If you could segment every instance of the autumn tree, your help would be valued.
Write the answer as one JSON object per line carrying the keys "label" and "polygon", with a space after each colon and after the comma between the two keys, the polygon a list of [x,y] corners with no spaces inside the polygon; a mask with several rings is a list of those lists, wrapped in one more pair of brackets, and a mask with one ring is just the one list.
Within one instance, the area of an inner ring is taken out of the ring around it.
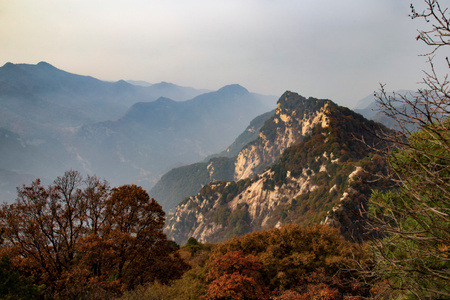
{"label": "autumn tree", "polygon": [[358,274],[353,271],[355,263],[366,264],[368,257],[363,246],[344,240],[338,229],[323,225],[301,227],[294,225],[286,225],[282,227],[259,232],[252,232],[240,237],[235,237],[223,243],[211,245],[201,244],[201,248],[193,257],[187,245],[181,248],[192,264],[193,268],[186,272],[181,279],[175,281],[169,286],[162,286],[158,284],[152,284],[124,294],[123,299],[270,299],[284,300],[299,299],[305,300],[314,299],[367,299],[372,296],[371,285],[359,280]]}
{"label": "autumn tree", "polygon": [[210,264],[207,279],[209,282],[207,293],[205,299],[215,299],[219,300],[236,299],[268,299],[269,295],[268,290],[262,283],[261,276],[258,272],[261,268],[258,258],[252,255],[245,255],[242,250],[239,251],[227,253],[225,255],[216,257]]}
{"label": "autumn tree", "polygon": [[397,123],[397,132],[379,136],[391,146],[390,150],[384,153],[387,158],[389,170],[387,178],[396,184],[396,189],[386,193],[377,192],[372,195],[370,207],[369,230],[382,233],[383,238],[372,241],[375,269],[364,271],[366,275],[385,280],[390,288],[387,292],[420,299],[427,298],[450,298],[450,143],[449,126],[450,92],[447,72],[450,65],[448,58],[444,58],[442,63],[436,64],[435,60],[450,43],[450,19],[448,8],[443,8],[437,0],[425,0],[426,9],[419,11],[412,6],[411,18],[425,20],[428,28],[419,32],[418,39],[433,47],[428,54],[430,70],[424,72],[423,87],[413,94],[388,96],[383,87],[378,95],[380,106],[384,113]]}
{"label": "autumn tree", "polygon": [[[112,194],[105,202],[105,219],[99,234],[92,234],[82,239],[79,248],[81,261],[90,268],[92,273],[105,279],[113,278],[125,285],[126,289],[133,288],[137,285],[156,280],[165,283],[176,277],[180,276],[186,267],[176,255],[167,255],[175,250],[174,246],[167,240],[165,235],[162,231],[164,224],[164,213],[161,207],[154,199],[150,199],[147,193],[140,187],[133,185],[127,185],[112,189]],[[181,263],[175,268],[174,262]]]}
{"label": "autumn tree", "polygon": [[8,254],[15,269],[26,275],[33,276],[38,284],[46,284],[46,294],[52,297],[87,298],[103,298],[118,294],[139,284],[157,279],[166,282],[181,275],[187,266],[182,260],[173,253],[173,249],[162,230],[164,223],[164,213],[160,205],[140,187],[133,185],[126,185],[111,189],[108,183],[90,175],[84,180],[78,171],[69,171],[57,178],[51,186],[43,187],[38,179],[30,185],[18,189],[18,197],[15,203],[3,205],[0,210],[0,224],[4,231],[5,243],[1,250],[3,254]]}

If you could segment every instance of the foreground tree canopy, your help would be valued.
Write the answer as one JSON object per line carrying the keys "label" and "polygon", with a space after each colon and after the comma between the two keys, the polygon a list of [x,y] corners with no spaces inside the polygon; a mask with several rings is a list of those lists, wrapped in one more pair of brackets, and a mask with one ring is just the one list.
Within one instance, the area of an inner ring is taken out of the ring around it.
{"label": "foreground tree canopy", "polygon": [[8,255],[15,269],[25,276],[32,276],[38,284],[47,286],[45,292],[49,297],[90,298],[102,298],[120,294],[125,290],[132,289],[137,285],[156,280],[165,283],[180,276],[188,267],[174,252],[173,248],[162,231],[164,224],[164,213],[160,205],[140,187],[133,185],[126,185],[111,189],[106,182],[89,176],[85,179],[76,171],[68,171],[62,177],[58,177],[51,186],[43,187],[38,179],[30,185],[19,188],[17,201],[11,205],[4,204],[0,210],[0,224],[3,229],[4,244],[1,250],[3,256]]}
{"label": "foreground tree canopy", "polygon": [[343,238],[338,229],[323,225],[316,225],[305,227],[294,225],[286,225],[281,227],[259,232],[252,232],[240,237],[235,237],[223,243],[213,244],[195,243],[199,248],[194,254],[188,244],[180,249],[181,255],[188,258],[193,267],[171,285],[151,284],[126,293],[121,299],[173,299],[177,300],[192,299],[259,299],[289,300],[294,299],[366,299],[378,293],[368,282],[361,281],[355,266],[359,264],[365,265],[369,260],[364,246],[347,241]]}
{"label": "foreground tree canopy", "polygon": [[[210,291],[208,299],[230,299],[220,297],[224,295],[239,292],[243,293],[249,290],[249,282],[254,281],[259,286],[252,285],[252,295],[245,299],[275,299],[313,299],[315,295],[322,295],[323,299],[341,299],[347,297],[367,297],[371,295],[371,287],[359,281],[357,273],[353,271],[356,262],[365,266],[368,258],[365,253],[363,246],[346,241],[341,235],[338,229],[323,225],[315,225],[307,227],[301,227],[294,225],[287,225],[280,228],[276,228],[263,232],[253,232],[241,237],[237,237],[217,246],[212,253],[207,280],[209,281],[208,291]],[[221,285],[217,284],[217,278],[223,278]]]}
{"label": "foreground tree canopy", "polygon": [[381,109],[396,122],[399,129],[395,134],[384,135],[380,137],[393,147],[387,154],[389,170],[388,179],[397,184],[397,188],[389,192],[372,194],[369,229],[381,233],[384,237],[371,243],[375,269],[367,271],[367,275],[390,283],[386,294],[423,299],[446,299],[450,298],[450,121],[450,88],[447,74],[440,76],[438,71],[449,70],[450,64],[447,57],[438,68],[433,59],[441,49],[450,45],[450,17],[448,8],[441,7],[437,0],[425,0],[426,7],[425,11],[417,11],[413,5],[411,17],[426,20],[427,29],[419,32],[418,39],[433,47],[429,54],[430,70],[426,72],[423,80],[424,88],[419,90],[414,94],[388,96],[383,87],[378,95]]}

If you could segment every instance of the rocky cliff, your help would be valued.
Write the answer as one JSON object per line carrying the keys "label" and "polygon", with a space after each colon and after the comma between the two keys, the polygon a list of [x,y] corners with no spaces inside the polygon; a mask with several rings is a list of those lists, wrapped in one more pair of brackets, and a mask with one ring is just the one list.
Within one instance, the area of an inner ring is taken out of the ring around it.
{"label": "rocky cliff", "polygon": [[[243,133],[238,137],[234,143],[223,152],[213,156],[224,158],[220,159],[215,158],[201,164],[195,164],[172,170],[165,175],[161,179],[149,193],[159,201],[167,212],[173,212],[177,204],[185,197],[197,193],[202,186],[216,180],[239,180],[250,177],[262,171],[268,166],[274,163],[286,148],[298,142],[311,133],[313,128],[319,124],[325,128],[328,123],[326,113],[329,109],[337,106],[331,101],[312,98],[307,99],[295,93],[287,92],[279,98],[275,112],[270,112],[255,118]],[[188,180],[191,185],[185,185]]]}
{"label": "rocky cliff", "polygon": [[166,231],[170,237],[180,243],[185,242],[191,236],[203,242],[217,242],[252,231],[276,227],[286,223],[308,224],[322,222],[347,224],[341,228],[350,235],[357,231],[348,220],[356,218],[359,210],[363,208],[373,186],[369,184],[372,175],[385,169],[382,157],[370,152],[367,146],[356,138],[362,138],[369,144],[375,144],[375,138],[369,133],[380,129],[380,125],[368,120],[346,108],[339,107],[330,100],[307,99],[294,93],[288,92],[280,98],[275,116],[267,121],[261,130],[258,139],[246,146],[239,154],[235,164],[235,181],[226,181],[214,182],[203,187],[198,194],[187,198],[178,205],[175,213],[168,218]]}
{"label": "rocky cliff", "polygon": [[286,148],[297,142],[307,135],[311,133],[312,129],[319,123],[323,126],[327,126],[326,110],[337,105],[329,100],[321,100],[312,98],[307,99],[295,93],[289,92],[285,92],[278,101],[275,115],[265,123],[261,130],[257,140],[249,144],[240,151],[235,162],[235,171],[234,176],[235,180],[243,179],[251,176],[261,171],[267,166],[274,163]]}

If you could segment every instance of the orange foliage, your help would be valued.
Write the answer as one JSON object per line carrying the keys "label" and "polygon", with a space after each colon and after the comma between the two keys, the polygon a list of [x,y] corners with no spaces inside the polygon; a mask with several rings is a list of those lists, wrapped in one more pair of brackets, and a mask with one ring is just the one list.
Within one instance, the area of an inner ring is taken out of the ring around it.
{"label": "orange foliage", "polygon": [[48,287],[46,293],[52,297],[68,297],[77,298],[90,297],[107,298],[120,293],[137,285],[156,280],[167,282],[180,276],[188,267],[174,252],[162,231],[164,224],[164,213],[160,205],[140,187],[133,185],[125,185],[111,190],[108,185],[95,177],[89,177],[84,181],[77,171],[67,171],[65,175],[56,179],[52,185],[45,189],[37,179],[31,186],[24,186],[18,190],[18,200],[10,205],[4,204],[0,210],[0,223],[4,231],[4,245],[1,252],[10,256],[14,267],[26,275],[32,275],[39,284],[44,284]]}
{"label": "orange foliage", "polygon": [[211,256],[214,261],[225,261],[224,256],[239,252],[241,256],[256,259],[260,268],[252,270],[252,274],[261,280],[260,284],[267,287],[272,293],[272,299],[344,299],[350,297],[369,296],[370,287],[362,283],[359,283],[355,273],[345,270],[356,261],[363,264],[367,259],[363,247],[345,240],[337,229],[324,225],[316,225],[302,228],[295,225],[288,225],[277,229],[277,228],[262,232],[253,232],[241,237],[237,237],[217,246]]}
{"label": "orange foliage", "polygon": [[252,255],[244,255],[242,251],[235,251],[237,252],[228,253],[222,256],[216,257],[210,264],[207,279],[209,283],[205,299],[268,299],[268,290],[265,286],[261,284],[260,275],[258,272],[261,268],[258,258]]}

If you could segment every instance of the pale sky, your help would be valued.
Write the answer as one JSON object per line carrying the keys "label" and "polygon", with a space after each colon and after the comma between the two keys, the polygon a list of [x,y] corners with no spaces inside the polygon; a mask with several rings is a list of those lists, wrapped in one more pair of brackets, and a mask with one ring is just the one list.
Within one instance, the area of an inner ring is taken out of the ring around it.
{"label": "pale sky", "polygon": [[[69,72],[91,76],[104,80],[143,80],[153,83],[165,81],[184,86],[214,90],[228,84],[238,83],[253,92],[279,96],[287,89],[307,97],[328,98],[342,105],[353,107],[356,102],[379,88],[379,83],[385,83],[388,90],[415,89],[423,76],[422,70],[427,69],[426,58],[419,56],[430,49],[415,39],[418,30],[426,26],[422,20],[412,20],[408,17],[410,1],[396,0],[151,0],[0,0],[0,66],[7,62],[33,64],[44,61]],[[423,7],[423,0],[412,0],[417,7]]]}

